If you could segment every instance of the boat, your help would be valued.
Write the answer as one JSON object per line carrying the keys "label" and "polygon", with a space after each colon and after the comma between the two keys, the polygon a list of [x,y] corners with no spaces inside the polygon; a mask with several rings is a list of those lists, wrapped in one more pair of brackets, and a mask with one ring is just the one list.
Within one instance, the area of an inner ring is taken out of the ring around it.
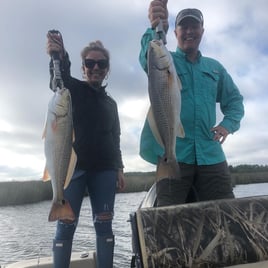
{"label": "boat", "polygon": [[[262,196],[208,201],[161,207],[156,207],[156,187],[154,183],[137,210],[130,213],[130,222],[132,234],[132,249],[133,255],[129,267],[136,268],[257,268],[268,268],[268,196]],[[95,252],[88,252],[84,253],[72,253],[70,268],[96,268],[95,257]],[[7,266],[6,268],[53,268],[52,256],[21,261]]]}
{"label": "boat", "polygon": [[[96,268],[95,258],[95,254],[94,250],[89,252],[79,253],[72,253],[71,260],[70,268]],[[40,258],[32,259],[16,262],[5,267],[8,268],[53,268],[53,258],[51,257],[44,257]]]}
{"label": "boat", "polygon": [[156,188],[155,183],[148,192],[137,211],[130,213],[130,221],[132,233],[132,247],[133,255],[130,267],[145,268],[219,268],[223,267],[246,268],[268,268],[268,196],[261,196],[208,201],[161,207],[156,207]]}

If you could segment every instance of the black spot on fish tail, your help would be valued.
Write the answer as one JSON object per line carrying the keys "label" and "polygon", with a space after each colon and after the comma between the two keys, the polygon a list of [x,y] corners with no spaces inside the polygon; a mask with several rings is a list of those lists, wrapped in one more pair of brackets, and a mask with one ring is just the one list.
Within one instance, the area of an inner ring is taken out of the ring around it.
{"label": "black spot on fish tail", "polygon": [[181,179],[181,173],[179,165],[176,160],[176,159],[169,160],[167,157],[162,157],[164,158],[159,158],[158,161],[156,173],[156,179],[159,180],[166,178],[175,179]]}
{"label": "black spot on fish tail", "polygon": [[62,200],[62,201],[58,203],[54,202],[53,201],[52,206],[49,214],[48,221],[53,221],[60,220],[68,222],[71,222],[75,220],[75,215],[68,201],[66,200]]}

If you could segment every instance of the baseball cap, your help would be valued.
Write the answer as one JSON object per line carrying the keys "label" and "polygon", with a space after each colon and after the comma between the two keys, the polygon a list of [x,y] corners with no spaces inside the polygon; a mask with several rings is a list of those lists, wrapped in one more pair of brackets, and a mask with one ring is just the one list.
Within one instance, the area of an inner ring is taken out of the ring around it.
{"label": "baseball cap", "polygon": [[190,17],[196,20],[200,23],[203,24],[204,21],[203,16],[200,10],[193,8],[188,8],[180,11],[177,15],[175,23],[175,27],[179,25],[182,21],[184,19],[188,17]]}

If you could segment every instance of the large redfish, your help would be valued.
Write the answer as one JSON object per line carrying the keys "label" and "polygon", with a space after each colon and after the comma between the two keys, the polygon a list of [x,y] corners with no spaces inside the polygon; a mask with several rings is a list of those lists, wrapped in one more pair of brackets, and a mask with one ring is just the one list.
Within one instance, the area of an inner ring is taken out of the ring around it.
{"label": "large redfish", "polygon": [[76,155],[72,148],[73,138],[73,130],[72,111],[71,96],[69,90],[64,88],[58,88],[49,102],[45,129],[43,137],[45,138],[45,144],[46,168],[44,173],[43,180],[51,179],[53,194],[52,206],[50,211],[48,220],[51,221],[59,220],[68,221],[73,221],[75,217],[74,213],[68,201],[64,197],[64,190],[68,185],[72,176],[76,162]]}
{"label": "large redfish", "polygon": [[169,52],[161,40],[152,40],[149,45],[147,56],[148,64],[148,87],[151,106],[147,118],[153,134],[158,143],[164,148],[164,154],[159,161],[156,175],[157,179],[166,178],[164,177],[180,179],[180,170],[177,162],[175,149],[176,145],[176,136],[183,137],[185,136],[183,127],[180,120],[181,102],[181,83],[176,71],[171,54]]}

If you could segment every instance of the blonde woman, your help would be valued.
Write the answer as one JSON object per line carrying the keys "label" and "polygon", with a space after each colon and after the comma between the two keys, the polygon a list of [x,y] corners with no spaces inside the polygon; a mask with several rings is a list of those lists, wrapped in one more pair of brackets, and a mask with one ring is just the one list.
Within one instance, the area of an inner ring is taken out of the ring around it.
{"label": "blonde woman", "polygon": [[[69,201],[76,217],[75,221],[71,222],[58,221],[56,233],[53,245],[54,268],[69,268],[73,237],[77,226],[82,202],[86,190],[88,191],[92,210],[94,225],[96,233],[96,246],[97,268],[113,268],[114,237],[112,227],[112,223],[114,211],[114,205],[116,189],[123,189],[124,185],[123,165],[120,147],[120,125],[116,102],[111,97],[107,95],[106,88],[103,82],[108,75],[110,68],[110,58],[108,50],[104,47],[100,41],[92,42],[82,50],[81,54],[82,62],[83,80],[79,80],[71,76],[70,71],[70,63],[68,55],[64,48],[61,35],[49,32],[47,42],[47,51],[50,56],[54,52],[58,52],[61,60],[61,70],[64,86],[70,90],[72,100],[73,120],[75,139],[73,146],[77,156],[77,162],[75,171],[71,181],[64,193],[65,198]],[[53,78],[53,67],[51,62],[50,66],[51,82]]]}

